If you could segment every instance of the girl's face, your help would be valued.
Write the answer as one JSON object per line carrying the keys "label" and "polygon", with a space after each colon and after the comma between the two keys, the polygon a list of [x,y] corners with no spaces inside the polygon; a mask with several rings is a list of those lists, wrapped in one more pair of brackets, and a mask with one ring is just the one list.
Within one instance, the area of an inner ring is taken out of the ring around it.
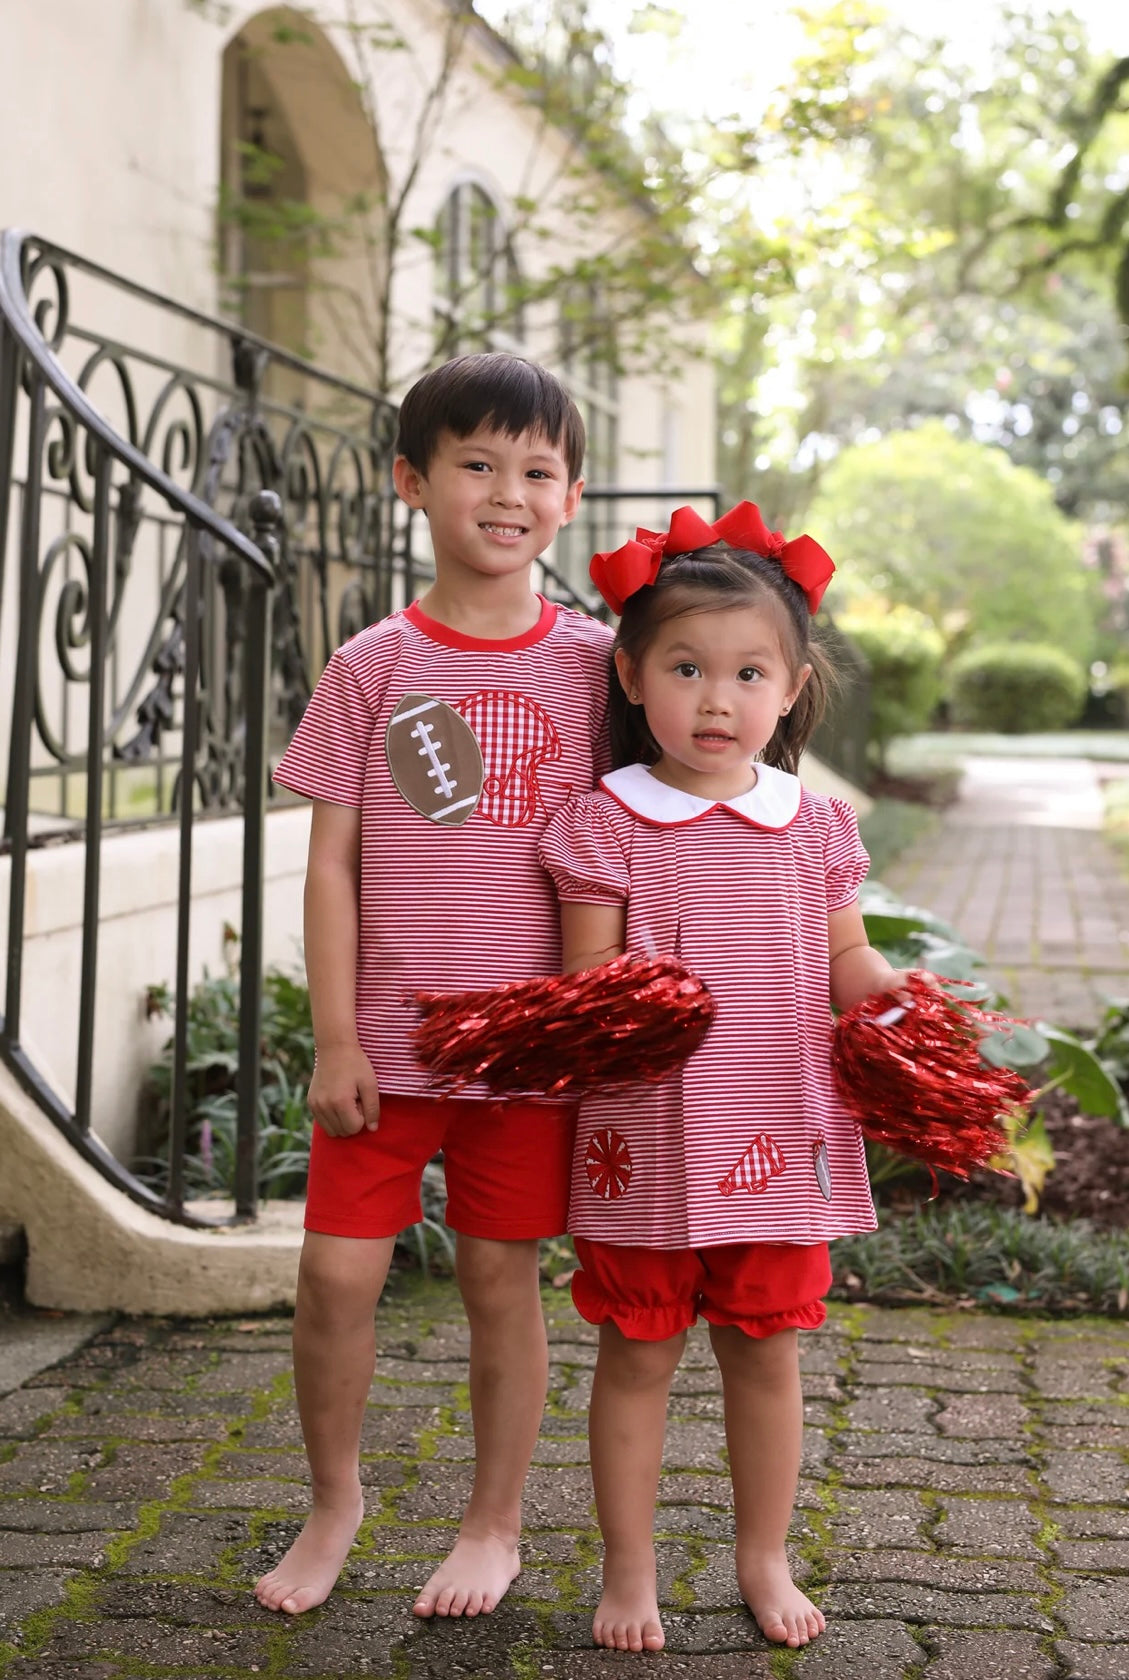
{"label": "girl's face", "polygon": [[792,705],[811,672],[810,664],[794,673],[773,612],[759,606],[745,605],[722,609],[687,612],[665,620],[636,667],[621,648],[616,655],[617,670],[628,699],[644,707],[649,728],[662,753],[652,772],[669,785],[707,799],[732,798],[751,789],[757,780],[753,760],[771,739],[782,713]]}

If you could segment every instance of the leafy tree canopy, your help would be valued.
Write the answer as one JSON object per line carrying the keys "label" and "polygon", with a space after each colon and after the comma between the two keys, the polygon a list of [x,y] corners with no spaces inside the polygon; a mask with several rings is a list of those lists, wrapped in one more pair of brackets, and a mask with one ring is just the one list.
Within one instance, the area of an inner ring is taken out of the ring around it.
{"label": "leafy tree canopy", "polygon": [[875,596],[922,611],[943,632],[950,648],[988,641],[1025,640],[1052,643],[1082,663],[1089,660],[1094,641],[1097,603],[1093,577],[1083,565],[1078,529],[1056,509],[1050,487],[1031,471],[1014,466],[1002,451],[956,437],[942,422],[928,421],[916,429],[845,451],[829,468],[810,512],[809,527],[837,561],[843,604]]}

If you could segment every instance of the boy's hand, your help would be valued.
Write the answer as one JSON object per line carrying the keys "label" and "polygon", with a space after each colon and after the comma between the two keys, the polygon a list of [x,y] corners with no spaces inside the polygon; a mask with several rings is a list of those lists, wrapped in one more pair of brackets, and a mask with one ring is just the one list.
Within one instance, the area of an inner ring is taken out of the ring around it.
{"label": "boy's hand", "polygon": [[307,1100],[314,1119],[328,1135],[336,1137],[354,1135],[363,1129],[375,1130],[378,1124],[380,1107],[377,1080],[370,1061],[358,1043],[318,1052]]}

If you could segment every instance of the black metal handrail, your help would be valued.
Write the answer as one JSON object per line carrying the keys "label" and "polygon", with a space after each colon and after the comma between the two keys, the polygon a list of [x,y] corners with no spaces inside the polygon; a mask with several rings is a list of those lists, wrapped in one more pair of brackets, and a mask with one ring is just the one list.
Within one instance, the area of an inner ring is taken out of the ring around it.
{"label": "black metal handrail", "polygon": [[[113,427],[59,358],[71,324],[68,272],[81,272],[211,330],[236,336],[239,355],[248,355],[248,339],[231,328],[176,305],[30,234],[10,230],[0,237],[0,602],[14,491],[20,489],[18,609],[5,820],[10,867],[8,943],[0,1054],[27,1091],[87,1160],[136,1201],[185,1223],[205,1224],[185,1209],[184,1172],[193,829],[213,783],[201,779],[201,728],[219,673],[207,674],[206,643],[216,635],[219,591],[240,605],[238,634],[226,636],[223,674],[228,744],[237,743],[221,808],[239,806],[243,821],[236,1218],[255,1212],[255,1141],[259,1100],[264,822],[268,783],[268,696],[272,661],[271,602],[281,562],[282,499],[265,482],[241,505],[254,535],[218,510],[216,493],[233,443],[255,433],[254,403],[221,408],[205,434],[190,484],[180,484],[161,463]],[[159,497],[164,521],[179,525],[174,569],[159,592],[161,615],[174,626],[172,635],[149,632],[145,646],[157,684],[136,710],[139,721],[154,694],[167,701],[158,725],[138,734],[150,747],[174,721],[174,698],[181,703],[179,762],[170,800],[180,831],[171,1131],[167,1193],[158,1196],[114,1157],[92,1128],[96,990],[106,769],[111,753],[125,754],[106,718],[119,728],[124,708],[107,705],[107,682],[117,654],[123,592],[142,519],[145,489]],[[83,775],[82,816],[58,815],[85,843],[80,990],[73,1107],[49,1082],[20,1041],[34,750]],[[86,743],[81,759],[55,738],[44,717],[42,625],[47,582],[60,555],[82,565],[82,577],[66,576],[56,617],[56,646],[70,707],[76,687],[86,693]],[[128,397],[127,350],[105,339],[84,363],[84,373],[112,364]],[[165,378],[154,412],[161,413],[169,391],[190,389],[185,372],[150,356],[141,359]],[[66,518],[44,550],[44,513],[60,482],[67,483]],[[32,305],[33,286],[47,274],[54,283],[54,298]],[[27,471],[18,481],[15,457],[23,436]],[[78,649],[86,650],[85,671],[73,663]],[[262,358],[266,347],[252,340],[250,354]]]}

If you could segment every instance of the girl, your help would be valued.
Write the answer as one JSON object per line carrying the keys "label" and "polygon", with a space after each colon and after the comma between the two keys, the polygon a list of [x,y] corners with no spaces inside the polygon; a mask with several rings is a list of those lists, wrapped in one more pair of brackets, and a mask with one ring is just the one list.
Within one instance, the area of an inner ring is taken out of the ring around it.
{"label": "girl", "polygon": [[837,1102],[829,1062],[833,1012],[904,979],[868,943],[856,895],[868,865],[851,807],[801,788],[797,761],[822,712],[828,673],[809,626],[834,567],[817,543],[768,532],[755,506],[743,502],[712,526],[684,507],[664,535],[648,534],[592,561],[592,579],[621,621],[614,649],[613,748],[618,768],[549,822],[540,850],[560,895],[566,970],[590,968],[629,950],[675,954],[710,986],[718,1011],[704,1044],[676,1076],[584,1102],[574,1157],[569,1221],[581,1267],[572,1281],[576,1308],[601,1331],[590,1417],[591,1463],[605,1559],[593,1640],[606,1648],[655,1651],[663,1646],[652,1533],[669,1387],[691,1324],[704,1315],[721,1375],[736,1524],[736,1571],[741,1594],[769,1641],[801,1647],[825,1628],[823,1613],[792,1583],[785,1548],[800,1464],[802,1413],[797,1331],[823,1323],[830,1270],[827,1239],[875,1226],[860,1132]]}

